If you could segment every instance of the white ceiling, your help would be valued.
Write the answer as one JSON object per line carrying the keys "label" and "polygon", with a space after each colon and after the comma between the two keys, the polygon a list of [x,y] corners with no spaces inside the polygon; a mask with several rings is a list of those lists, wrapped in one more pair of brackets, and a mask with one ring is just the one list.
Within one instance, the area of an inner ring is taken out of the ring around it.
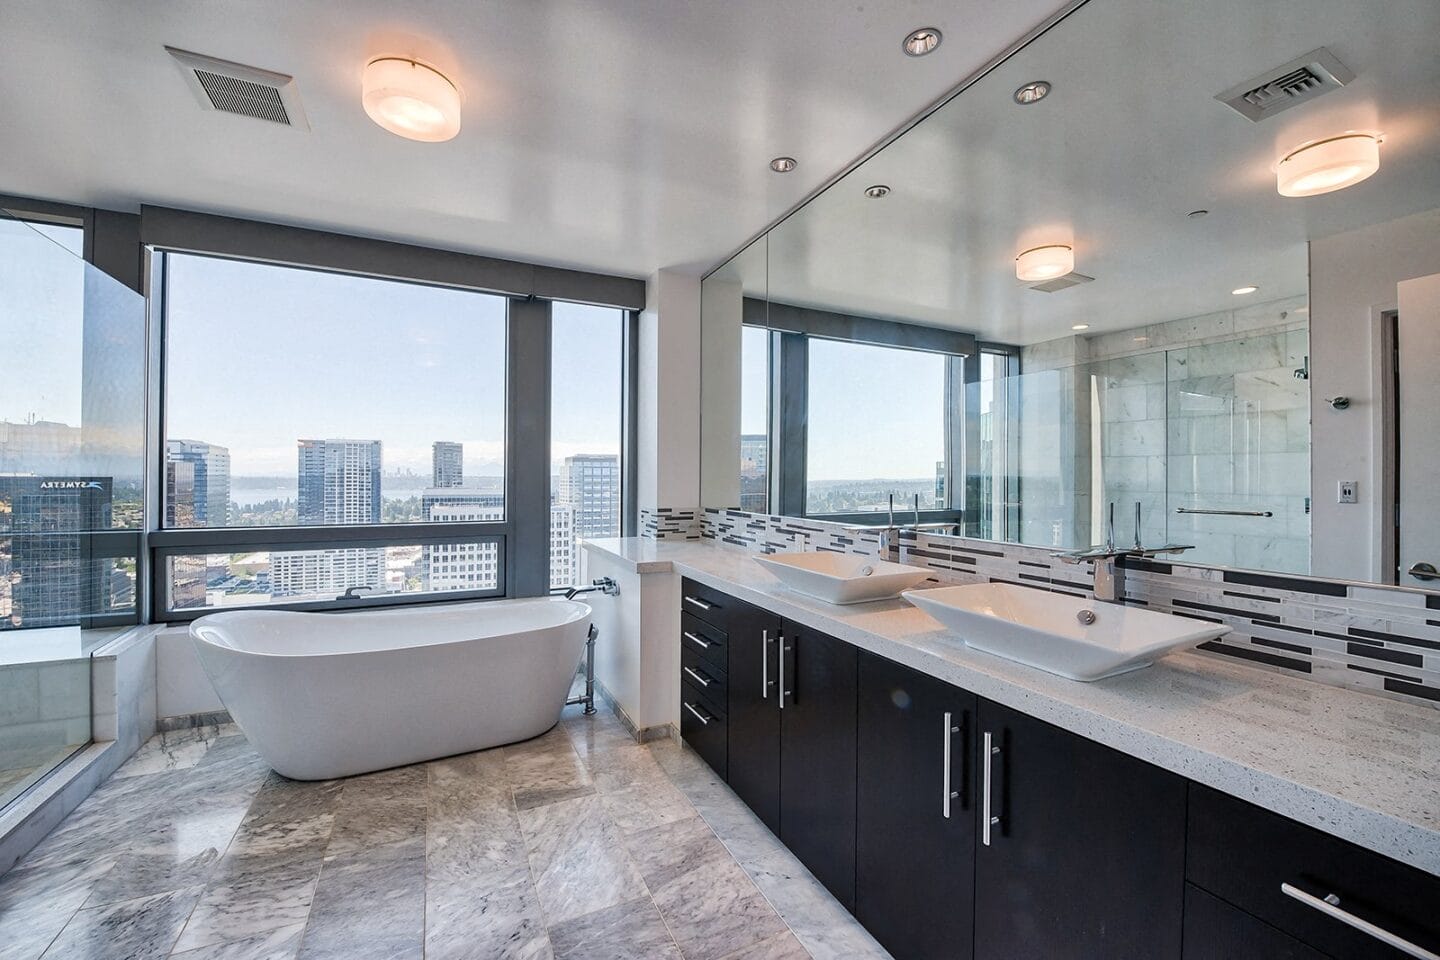
{"label": "white ceiling", "polygon": [[[743,272],[747,290],[779,301],[958,328],[1001,342],[1031,343],[1069,334],[1072,323],[1089,323],[1093,334],[1214,312],[1307,291],[1307,240],[1440,206],[1440,4],[1432,0],[1218,0],[1166,5],[1164,17],[1154,16],[1154,0],[1093,0],[776,228],[727,273]],[[1384,133],[1379,174],[1333,195],[1297,199],[1278,196],[1273,171],[1275,160],[1300,143],[1354,129]],[[1358,75],[1349,86],[1255,124],[1213,99],[1215,94],[1324,45]],[[1030,246],[1072,242],[1079,272],[1097,278],[1089,284],[1050,294],[1028,290],[1014,278],[1014,256]],[[1010,101],[1015,87],[1038,78],[1053,82],[1053,93],[1039,104],[1021,107]],[[877,182],[894,188],[883,200],[866,199],[862,189]],[[1245,300],[1231,295],[1232,288],[1254,283],[1262,289]],[[1187,220],[1187,211],[1209,209],[1204,219]]]}
{"label": "white ceiling", "polygon": [[[1059,0],[900,0],[836,3],[825,0],[436,0],[383,3],[373,0],[87,0],[7,0],[1,5],[0,192],[120,209],[157,203],[637,276],[665,267],[706,269],[903,121],[1049,15]],[[443,68],[466,93],[463,130],[451,143],[422,145],[387,134],[368,120],[360,104],[360,67],[380,53],[417,56]],[[163,47],[170,45],[296,76],[310,131],[200,109]],[[946,39],[936,54],[916,60],[901,55],[901,38],[921,24],[941,27]],[[781,178],[766,165],[781,153],[799,158],[799,171]]]}

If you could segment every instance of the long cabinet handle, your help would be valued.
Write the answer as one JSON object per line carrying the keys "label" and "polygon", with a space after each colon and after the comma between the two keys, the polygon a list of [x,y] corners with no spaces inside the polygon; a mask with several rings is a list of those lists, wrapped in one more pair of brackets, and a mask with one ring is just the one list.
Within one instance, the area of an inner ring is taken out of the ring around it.
{"label": "long cabinet handle", "polygon": [[783,632],[779,634],[778,657],[778,674],[779,682],[778,693],[779,709],[784,710],[787,692],[785,678],[785,657],[787,649]]}
{"label": "long cabinet handle", "polygon": [[1323,898],[1317,897],[1288,883],[1281,883],[1282,893],[1336,920],[1364,933],[1409,956],[1423,960],[1440,960],[1440,954],[1434,953],[1339,907],[1340,898],[1332,893]]}
{"label": "long cabinet handle", "polygon": [[712,609],[713,605],[697,598],[686,595],[683,598],[684,601],[702,610],[708,611]]}
{"label": "long cabinet handle", "polygon": [[703,714],[688,702],[682,701],[683,706],[704,725],[708,725],[713,718]]}
{"label": "long cabinet handle", "polygon": [[954,734],[960,731],[960,727],[953,725],[951,712],[947,711],[943,715],[943,723],[944,729],[943,736],[942,801],[942,816],[948,820],[951,815],[951,800],[960,795],[951,789],[952,739]]}
{"label": "long cabinet handle", "polygon": [[712,645],[704,640],[703,640],[692,632],[686,631],[682,631],[683,636],[695,643],[704,649],[708,649]]}
{"label": "long cabinet handle", "polygon": [[992,827],[1000,823],[1000,817],[992,815],[992,757],[1000,752],[1000,748],[993,745],[993,736],[989,730],[983,733],[982,753],[983,757],[982,776],[982,845],[991,846],[991,835]]}
{"label": "long cabinet handle", "polygon": [[682,669],[704,687],[708,687],[711,681],[687,665]]}
{"label": "long cabinet handle", "polygon": [[768,699],[768,690],[769,686],[768,671],[768,648],[769,644],[768,629],[762,629],[762,699]]}

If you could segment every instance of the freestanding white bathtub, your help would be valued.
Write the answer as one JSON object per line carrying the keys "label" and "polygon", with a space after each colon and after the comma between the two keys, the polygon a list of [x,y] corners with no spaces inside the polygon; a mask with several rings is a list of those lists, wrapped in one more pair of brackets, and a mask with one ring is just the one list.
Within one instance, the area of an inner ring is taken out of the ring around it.
{"label": "freestanding white bathtub", "polygon": [[564,599],[520,599],[376,611],[325,613],[253,610],[216,613],[198,619],[189,627],[200,661],[231,716],[263,758],[280,774],[296,780],[330,779],[419,762],[527,739],[543,733],[559,721],[592,620],[588,604]]}

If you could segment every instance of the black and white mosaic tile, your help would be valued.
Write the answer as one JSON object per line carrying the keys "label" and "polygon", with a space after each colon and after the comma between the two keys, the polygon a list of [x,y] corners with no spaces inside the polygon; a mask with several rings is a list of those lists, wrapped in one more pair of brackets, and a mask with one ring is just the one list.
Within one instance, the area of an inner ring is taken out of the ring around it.
{"label": "black and white mosaic tile", "polygon": [[[1366,691],[1412,703],[1440,708],[1440,592],[1395,589],[1317,578],[1271,574],[1156,561],[1125,559],[1125,602],[1167,613],[1227,624],[1232,632],[1199,648],[1206,653],[1263,668],[1301,674],[1314,681]],[[888,558],[928,568],[938,583],[1006,582],[1083,596],[1093,592],[1092,565],[1064,563],[1048,549],[904,530]],[[700,537],[755,552],[824,550],[879,555],[880,531],[862,531],[829,522],[706,508]]]}
{"label": "black and white mosaic tile", "polygon": [[660,540],[671,539],[699,539],[701,535],[700,522],[697,510],[665,507],[654,509],[642,508],[639,513],[639,521],[640,535],[647,538]]}

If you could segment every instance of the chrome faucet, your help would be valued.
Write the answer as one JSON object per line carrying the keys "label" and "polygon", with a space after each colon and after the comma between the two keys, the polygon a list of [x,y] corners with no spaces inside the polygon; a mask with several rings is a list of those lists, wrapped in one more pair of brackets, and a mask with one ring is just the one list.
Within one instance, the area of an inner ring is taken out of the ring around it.
{"label": "chrome faucet", "polygon": [[374,592],[376,588],[369,585],[354,585],[346,588],[345,591],[336,599],[343,600],[349,600],[360,599],[363,591],[365,593]]}
{"label": "chrome faucet", "polygon": [[1094,566],[1094,591],[1096,599],[1105,602],[1124,602],[1124,567],[1117,563],[1118,559],[1126,556],[1147,559],[1164,554],[1178,554],[1193,548],[1193,545],[1168,544],[1159,547],[1147,548],[1142,545],[1141,528],[1141,501],[1135,502],[1135,535],[1133,547],[1121,548],[1116,547],[1114,522],[1115,502],[1109,502],[1105,545],[1076,551],[1053,553],[1054,557],[1067,564],[1077,564],[1083,561],[1092,561]]}

